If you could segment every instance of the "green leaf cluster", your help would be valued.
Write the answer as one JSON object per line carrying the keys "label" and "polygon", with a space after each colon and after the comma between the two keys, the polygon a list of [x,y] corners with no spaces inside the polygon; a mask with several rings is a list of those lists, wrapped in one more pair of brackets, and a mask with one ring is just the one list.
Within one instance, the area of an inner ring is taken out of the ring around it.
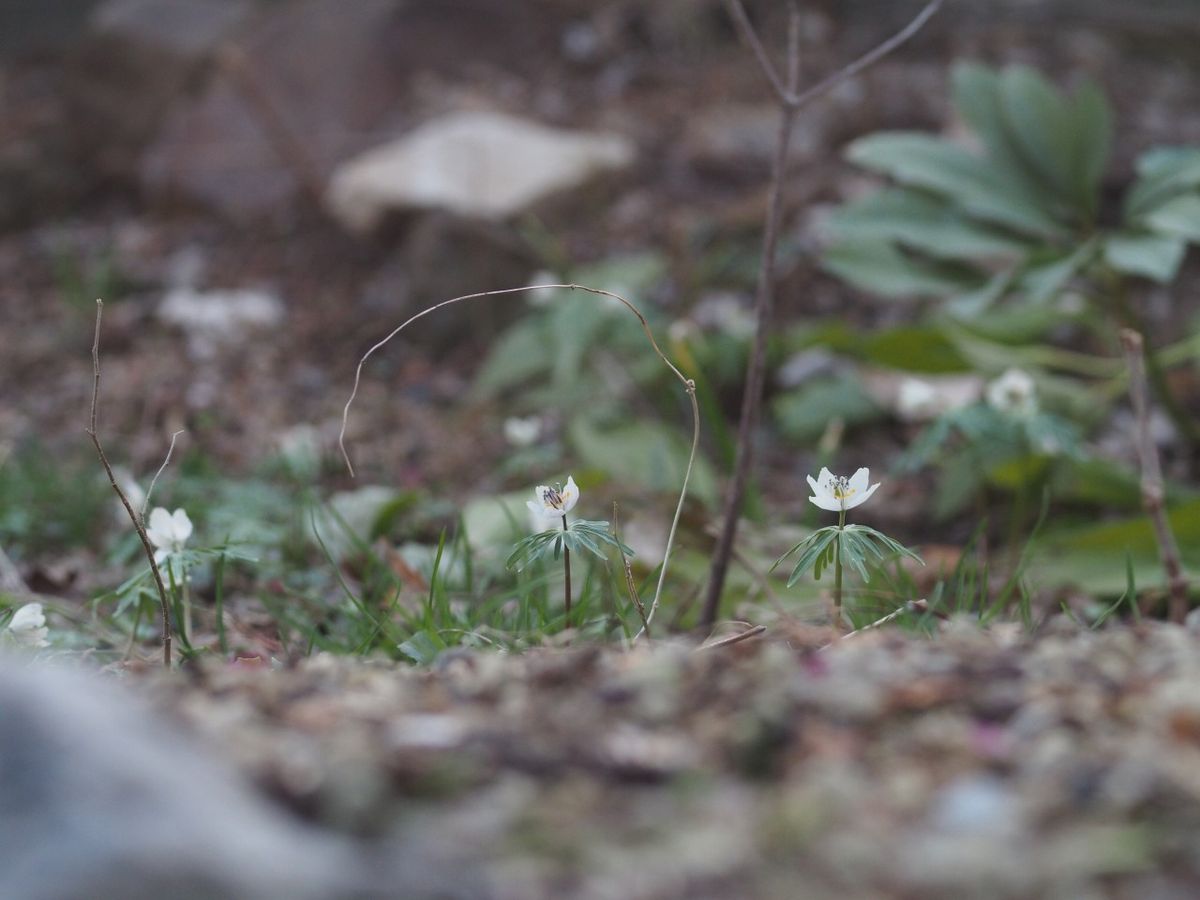
{"label": "green leaf cluster", "polygon": [[618,549],[627,557],[634,557],[634,552],[611,532],[608,521],[575,520],[565,529],[552,529],[529,535],[515,545],[506,562],[507,568],[521,572],[538,559],[549,557],[556,561],[561,557],[563,549],[577,553],[586,552],[601,559],[606,557],[606,548]]}
{"label": "green leaf cluster", "polygon": [[1112,112],[1101,90],[1087,81],[1068,96],[1027,66],[1014,66],[1001,71],[965,62],[952,72],[954,110],[976,139],[978,151],[946,138],[915,132],[882,132],[852,142],[846,155],[854,164],[890,179],[893,185],[842,206],[830,221],[831,242],[823,262],[830,272],[865,290],[887,298],[930,297],[955,300],[957,309],[976,313],[1005,296],[1019,296],[1039,305],[1054,299],[1080,277],[1094,276],[1100,267],[1164,283],[1175,278],[1189,242],[1200,244],[1200,148],[1158,148],[1147,153],[1137,163],[1137,177],[1124,196],[1117,223],[1101,221],[1101,183],[1113,138]]}
{"label": "green leaf cluster", "polygon": [[906,557],[924,563],[918,555],[893,539],[870,527],[859,525],[829,526],[816,531],[784,553],[772,566],[772,570],[797,553],[799,557],[792,569],[787,582],[788,587],[792,586],[809,570],[818,581],[826,569],[838,560],[854,569],[866,583],[870,580],[868,567],[888,559]]}

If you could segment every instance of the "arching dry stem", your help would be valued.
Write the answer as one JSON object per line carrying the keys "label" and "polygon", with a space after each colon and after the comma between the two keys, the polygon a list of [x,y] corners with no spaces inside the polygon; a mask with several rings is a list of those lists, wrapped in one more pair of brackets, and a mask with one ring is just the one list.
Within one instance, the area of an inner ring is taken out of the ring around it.
{"label": "arching dry stem", "polygon": [[690,402],[692,417],[692,441],[679,496],[669,533],[654,597],[642,628],[634,637],[635,641],[644,633],[659,605],[671,554],[691,478],[698,449],[700,430],[700,415],[695,393],[695,382],[684,375],[664,353],[657,342],[644,315],[631,301],[613,292],[578,284],[542,284],[477,292],[441,301],[411,316],[366,351],[357,364],[352,391],[344,407],[339,435],[339,449],[350,473],[354,477],[354,469],[345,445],[345,438],[350,410],[359,390],[363,369],[368,359],[413,323],[443,308],[466,301],[543,290],[576,290],[618,301],[637,318],[654,352],[683,385]]}

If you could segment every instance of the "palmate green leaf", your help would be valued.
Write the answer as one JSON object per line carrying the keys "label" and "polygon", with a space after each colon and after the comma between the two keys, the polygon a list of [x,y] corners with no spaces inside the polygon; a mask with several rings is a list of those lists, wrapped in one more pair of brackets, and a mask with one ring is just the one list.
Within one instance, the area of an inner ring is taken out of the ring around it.
{"label": "palmate green leaf", "polygon": [[924,189],[949,198],[969,217],[1008,228],[1023,234],[1041,238],[1064,236],[1066,229],[1043,204],[1042,199],[1019,181],[1005,177],[1004,171],[960,146],[930,135],[916,132],[882,132],[858,139],[848,147],[847,156],[852,163],[891,177],[903,185]]}
{"label": "palmate green leaf", "polygon": [[1185,255],[1186,245],[1184,238],[1152,234],[1121,233],[1110,237],[1105,241],[1104,252],[1106,262],[1119,272],[1148,278],[1159,283],[1167,283],[1175,277]]}
{"label": "palmate green leaf", "polygon": [[537,559],[541,557],[552,553],[556,560],[559,556],[561,551],[563,531],[559,530],[549,530],[533,534],[523,539],[516,544],[506,561],[506,567],[521,572]]}
{"label": "palmate green leaf", "polygon": [[795,584],[804,572],[820,564],[822,558],[827,552],[832,550],[832,544],[837,534],[837,526],[828,526],[813,533],[795,545],[783,554],[774,562],[769,571],[772,571],[790,557],[799,552],[800,556],[792,570],[787,583],[789,587]]}
{"label": "palmate green leaf", "polygon": [[879,562],[889,558],[900,558],[907,557],[924,564],[917,554],[893,539],[869,527],[860,525],[847,525],[842,535],[843,545],[843,560],[849,563],[867,583],[870,579],[866,566],[867,562]]}
{"label": "palmate green leaf", "polygon": [[588,552],[600,558],[605,558],[604,545],[622,550],[627,557],[633,557],[635,552],[608,531],[609,523],[605,521],[575,520],[565,531],[559,528],[550,529],[527,536],[516,544],[506,561],[506,568],[520,572],[538,559],[549,556],[556,560],[560,559],[564,548],[574,553]]}

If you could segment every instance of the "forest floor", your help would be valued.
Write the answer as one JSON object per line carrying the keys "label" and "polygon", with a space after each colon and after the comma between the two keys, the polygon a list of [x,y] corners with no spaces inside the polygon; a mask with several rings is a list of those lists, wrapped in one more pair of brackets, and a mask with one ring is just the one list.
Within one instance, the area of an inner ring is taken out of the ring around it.
{"label": "forest floor", "polygon": [[232,761],[271,796],[319,827],[354,834],[377,853],[409,851],[429,865],[449,896],[491,898],[1015,898],[1186,897],[1200,889],[1200,704],[1194,687],[1200,675],[1200,635],[1186,628],[1150,622],[1091,631],[1060,616],[1032,635],[1014,624],[982,630],[967,621],[947,621],[932,640],[879,630],[826,645],[829,634],[817,629],[705,649],[675,642],[643,643],[628,651],[594,646],[548,648],[517,655],[456,651],[427,671],[393,663],[319,655],[286,670],[215,662],[169,675],[150,669],[135,681],[169,720],[184,722],[216,756]]}

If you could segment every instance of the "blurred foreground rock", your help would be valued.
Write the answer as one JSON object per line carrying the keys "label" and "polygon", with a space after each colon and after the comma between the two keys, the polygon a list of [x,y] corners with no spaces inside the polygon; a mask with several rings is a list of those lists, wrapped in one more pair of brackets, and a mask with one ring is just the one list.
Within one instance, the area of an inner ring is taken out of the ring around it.
{"label": "blurred foreground rock", "polygon": [[19,666],[14,660],[0,660],[0,897],[27,900],[127,900],[141,897],[180,900],[345,900],[395,896],[394,886],[404,884],[406,897],[467,897],[419,877],[391,854],[381,866],[348,841],[309,829],[271,806],[208,748],[183,738],[174,725],[128,697],[98,674]]}

